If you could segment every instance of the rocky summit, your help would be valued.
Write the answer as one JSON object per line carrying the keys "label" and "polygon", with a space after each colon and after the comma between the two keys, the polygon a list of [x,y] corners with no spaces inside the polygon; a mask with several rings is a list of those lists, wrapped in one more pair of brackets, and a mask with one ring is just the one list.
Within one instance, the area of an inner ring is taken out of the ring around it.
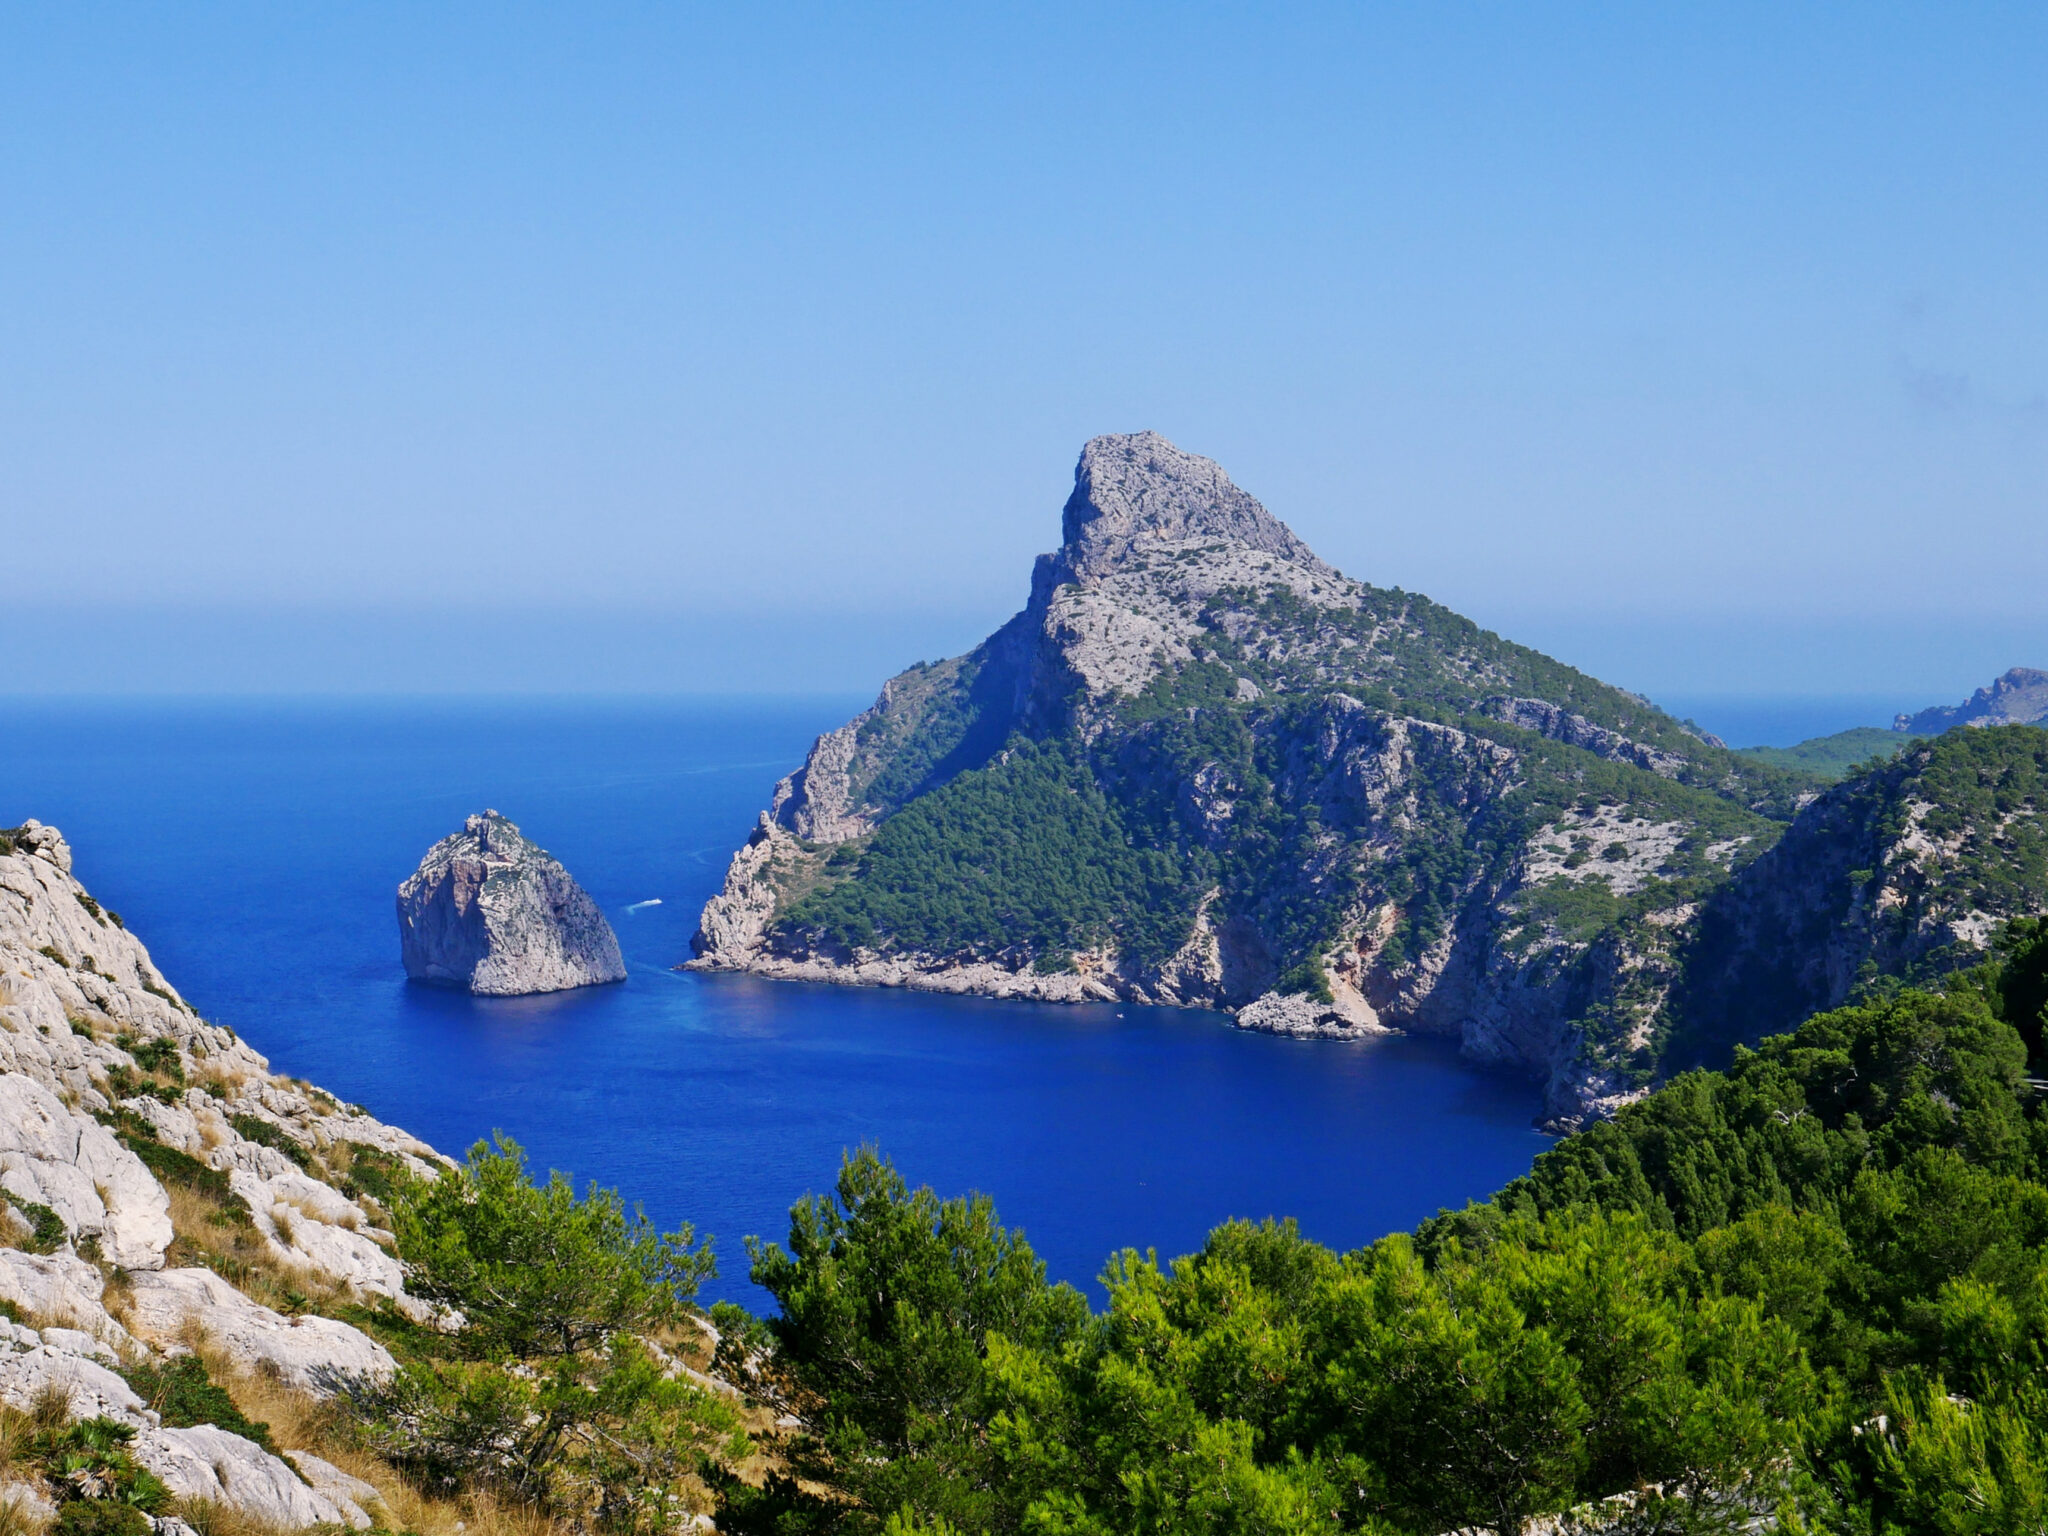
{"label": "rocky summit", "polygon": [[1901,713],[1894,718],[1893,730],[1933,735],[1959,725],[1984,726],[2007,724],[2033,724],[2048,722],[2048,671],[2024,667],[2014,667],[1960,705],[1932,707],[1910,715]]}
{"label": "rocky summit", "polygon": [[543,993],[623,980],[627,974],[616,936],[597,905],[557,861],[522,835],[518,827],[493,809],[468,817],[462,830],[436,843],[396,894],[403,964],[414,981],[466,988],[474,994],[504,996]]}
{"label": "rocky summit", "polygon": [[[701,919],[692,966],[794,978],[1069,1001],[1125,999],[1226,1009],[1242,1027],[1328,1039],[1399,1029],[1451,1035],[1473,1060],[1521,1066],[1546,1082],[1549,1121],[1560,1128],[1611,1112],[1656,1079],[1687,1007],[1726,1011],[1721,994],[1685,984],[1706,911],[1733,889],[1757,912],[1771,904],[1745,876],[1824,789],[1817,777],[1741,755],[1636,696],[1493,634],[1422,596],[1337,572],[1215,464],[1148,432],[1095,438],[1082,449],[1057,551],[1039,557],[1025,608],[968,655],[906,670],[858,718],[818,739],[802,768],[783,779]],[[1913,944],[1857,950],[1864,960],[1962,954],[1989,931],[1988,909],[1966,902]],[[1718,975],[1745,976],[1742,920],[1717,923]],[[1778,860],[1831,912],[1841,876]],[[2042,892],[2024,882],[1991,901],[1998,914],[2040,909]]]}

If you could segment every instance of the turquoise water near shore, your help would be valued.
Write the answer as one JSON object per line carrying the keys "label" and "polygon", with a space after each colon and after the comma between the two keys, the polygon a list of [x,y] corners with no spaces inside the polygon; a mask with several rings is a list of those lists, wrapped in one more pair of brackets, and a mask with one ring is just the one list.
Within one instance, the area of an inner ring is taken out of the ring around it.
{"label": "turquoise water near shore", "polygon": [[[1530,1082],[1465,1066],[1442,1041],[1304,1042],[1235,1032],[1213,1013],[1111,1005],[1064,1007],[678,974],[699,909],[781,773],[863,700],[823,698],[720,701],[8,701],[0,825],[35,816],[65,830],[82,880],[137,933],[192,1003],[298,1074],[453,1152],[497,1129],[519,1138],[539,1164],[618,1187],[664,1223],[688,1220],[716,1235],[722,1273],[708,1294],[754,1302],[740,1239],[785,1237],[789,1204],[830,1184],[842,1151],[872,1140],[912,1179],[949,1194],[985,1190],[1062,1278],[1087,1286],[1121,1246],[1184,1254],[1225,1217],[1295,1216],[1313,1238],[1348,1248],[1489,1191],[1523,1171],[1547,1140],[1530,1127],[1541,1097]],[[399,968],[392,893],[430,843],[490,805],[562,859],[613,919],[630,966],[625,984],[536,999],[489,1000],[407,985]]]}

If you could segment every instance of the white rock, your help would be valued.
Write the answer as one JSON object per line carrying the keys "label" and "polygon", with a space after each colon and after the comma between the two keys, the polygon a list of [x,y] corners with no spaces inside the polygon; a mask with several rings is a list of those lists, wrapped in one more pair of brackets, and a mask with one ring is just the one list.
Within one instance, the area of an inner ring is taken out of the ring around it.
{"label": "white rock", "polygon": [[76,1329],[61,1327],[45,1327],[40,1330],[40,1342],[44,1345],[62,1352],[94,1360],[111,1368],[117,1368],[122,1361],[113,1349],[92,1335]]}
{"label": "white rock", "polygon": [[46,1086],[23,1074],[0,1075],[0,1185],[14,1198],[48,1206],[62,1220],[71,1239],[97,1238],[104,1256],[122,1269],[159,1268],[173,1235],[168,1198],[141,1161],[92,1118],[72,1111]]}
{"label": "white rock", "polygon": [[41,1488],[34,1484],[20,1481],[0,1482],[0,1506],[11,1506],[19,1512],[38,1522],[47,1522],[54,1519],[57,1509]]}
{"label": "white rock", "polygon": [[129,1446],[136,1461],[164,1481],[174,1495],[224,1504],[271,1525],[295,1529],[316,1524],[344,1524],[363,1530],[371,1523],[366,1513],[351,1501],[331,1497],[308,1486],[286,1463],[244,1438],[210,1425],[179,1429],[154,1429],[141,1432]]}
{"label": "white rock", "polygon": [[346,1501],[364,1509],[369,1509],[383,1502],[383,1495],[375,1485],[340,1468],[311,1453],[297,1450],[286,1450],[285,1456],[315,1490],[338,1503]]}
{"label": "white rock", "polygon": [[107,1313],[103,1304],[104,1281],[98,1269],[72,1254],[33,1255],[14,1250],[0,1249],[0,1297],[22,1312],[54,1323],[72,1325],[121,1350],[129,1343],[127,1331]]}
{"label": "white rock", "polygon": [[334,1189],[294,1169],[265,1179],[239,1168],[230,1174],[230,1188],[247,1203],[256,1226],[280,1261],[312,1270],[335,1283],[348,1285],[366,1293],[400,1298],[403,1292],[403,1271],[397,1260],[369,1237],[343,1222],[362,1223],[361,1212]]}
{"label": "white rock", "polygon": [[20,1410],[29,1410],[40,1394],[53,1385],[66,1391],[71,1417],[78,1419],[103,1416],[136,1426],[155,1420],[124,1380],[95,1359],[45,1344],[21,1353],[0,1354],[0,1401]]}
{"label": "white rock", "polygon": [[330,1396],[335,1378],[372,1377],[387,1380],[396,1367],[387,1350],[366,1335],[345,1323],[319,1316],[286,1317],[251,1300],[208,1269],[190,1268],[133,1275],[129,1317],[132,1330],[144,1340],[162,1346],[180,1343],[194,1326],[241,1372],[267,1368],[292,1385],[317,1396]]}
{"label": "white rock", "polygon": [[480,995],[523,995],[624,980],[626,971],[616,937],[597,905],[556,860],[520,834],[519,828],[493,810],[468,817],[463,830],[435,844],[397,893],[403,967],[412,980],[460,986]]}

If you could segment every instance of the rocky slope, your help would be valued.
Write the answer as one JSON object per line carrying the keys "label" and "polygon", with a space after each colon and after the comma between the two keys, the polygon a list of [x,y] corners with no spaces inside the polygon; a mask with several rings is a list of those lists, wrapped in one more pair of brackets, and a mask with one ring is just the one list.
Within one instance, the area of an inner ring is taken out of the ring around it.
{"label": "rocky slope", "polygon": [[1681,1024],[1672,1054],[1676,1063],[1719,1063],[1730,1044],[1789,1029],[1802,1019],[1898,981],[1919,981],[1975,962],[2007,921],[2048,911],[2048,729],[2010,725],[1948,732],[1831,789],[1804,810],[1777,844],[1707,902],[1687,951],[1685,981],[1674,1011]]}
{"label": "rocky slope", "polygon": [[467,988],[472,994],[505,996],[543,993],[624,980],[626,972],[616,936],[597,905],[557,861],[522,835],[518,827],[492,809],[467,818],[463,829],[436,843],[396,893],[402,957],[408,977],[416,981]]}
{"label": "rocky slope", "polygon": [[[27,1411],[48,1391],[65,1394],[72,1417],[108,1416],[138,1431],[128,1450],[178,1496],[222,1503],[271,1526],[369,1525],[368,1486],[304,1452],[288,1461],[243,1436],[209,1425],[167,1427],[129,1381],[135,1367],[183,1351],[195,1337],[226,1360],[321,1395],[337,1377],[387,1374],[392,1357],[360,1330],[315,1312],[382,1302],[415,1311],[372,1190],[399,1168],[427,1174],[446,1161],[416,1139],[304,1083],[281,1077],[229,1030],[201,1020],[157,969],[142,945],[73,878],[69,847],[55,829],[31,822],[0,832],[0,1302],[0,1402]],[[288,1314],[247,1294],[263,1276],[289,1277]],[[45,1492],[19,1484],[6,1496],[35,1507]]]}
{"label": "rocky slope", "polygon": [[1241,1025],[1327,1036],[1405,1027],[1454,1035],[1473,1058],[1519,1064],[1545,1078],[1551,1116],[1569,1124],[1638,1092],[1656,1067],[1676,957],[1701,899],[1770,846],[1814,780],[1740,758],[1637,698],[1493,635],[1419,596],[1350,580],[1327,565],[1214,464],[1143,433],[1091,440],[1082,453],[1058,551],[1039,558],[1026,608],[970,654],[892,678],[870,710],[819,740],[801,769],[784,780],[702,917],[693,966],[797,978],[1059,999],[1122,998],[1227,1008]]}
{"label": "rocky slope", "polygon": [[2031,724],[2048,722],[2048,671],[2023,667],[2014,667],[1960,705],[1932,707],[1911,715],[1901,714],[1895,717],[1893,730],[1935,735],[1958,725],[1985,726],[2005,724]]}

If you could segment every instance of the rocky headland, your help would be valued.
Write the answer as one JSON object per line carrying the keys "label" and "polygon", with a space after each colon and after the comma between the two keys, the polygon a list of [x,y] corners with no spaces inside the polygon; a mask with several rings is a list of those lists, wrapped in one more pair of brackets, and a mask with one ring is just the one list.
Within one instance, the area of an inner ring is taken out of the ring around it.
{"label": "rocky headland", "polygon": [[600,909],[557,860],[522,835],[518,827],[493,809],[467,818],[463,829],[436,843],[396,893],[404,970],[413,981],[464,988],[477,995],[510,996],[552,992],[624,980],[626,971],[616,936]]}
{"label": "rocky headland", "polygon": [[[1334,570],[1212,462],[1144,433],[1093,439],[1082,451],[1056,552],[1039,557],[1025,608],[968,655],[901,673],[858,718],[818,739],[802,768],[783,779],[700,920],[691,967],[787,978],[1067,1001],[1123,999],[1223,1009],[1242,1027],[1333,1039],[1399,1029],[1449,1035],[1476,1061],[1519,1066],[1545,1082],[1548,1123],[1566,1129],[1639,1097],[1661,1070],[1686,1010],[1727,1011],[1713,985],[1681,983],[1716,902],[1755,902],[1789,861],[1758,865],[1796,820],[1835,815],[1820,778],[1739,755],[1644,700],[1490,633],[1418,595],[1356,581]],[[1984,914],[2040,909],[2042,891],[1984,889],[1934,925],[1964,948],[1990,929]],[[1864,956],[1878,968],[1906,952],[1877,946]]]}
{"label": "rocky headland", "polygon": [[2048,671],[2024,667],[2013,667],[1959,705],[1930,707],[1912,715],[1901,713],[1894,718],[1893,730],[1921,734],[1937,734],[1958,725],[1985,726],[2008,724],[2036,724],[2048,722]]}

